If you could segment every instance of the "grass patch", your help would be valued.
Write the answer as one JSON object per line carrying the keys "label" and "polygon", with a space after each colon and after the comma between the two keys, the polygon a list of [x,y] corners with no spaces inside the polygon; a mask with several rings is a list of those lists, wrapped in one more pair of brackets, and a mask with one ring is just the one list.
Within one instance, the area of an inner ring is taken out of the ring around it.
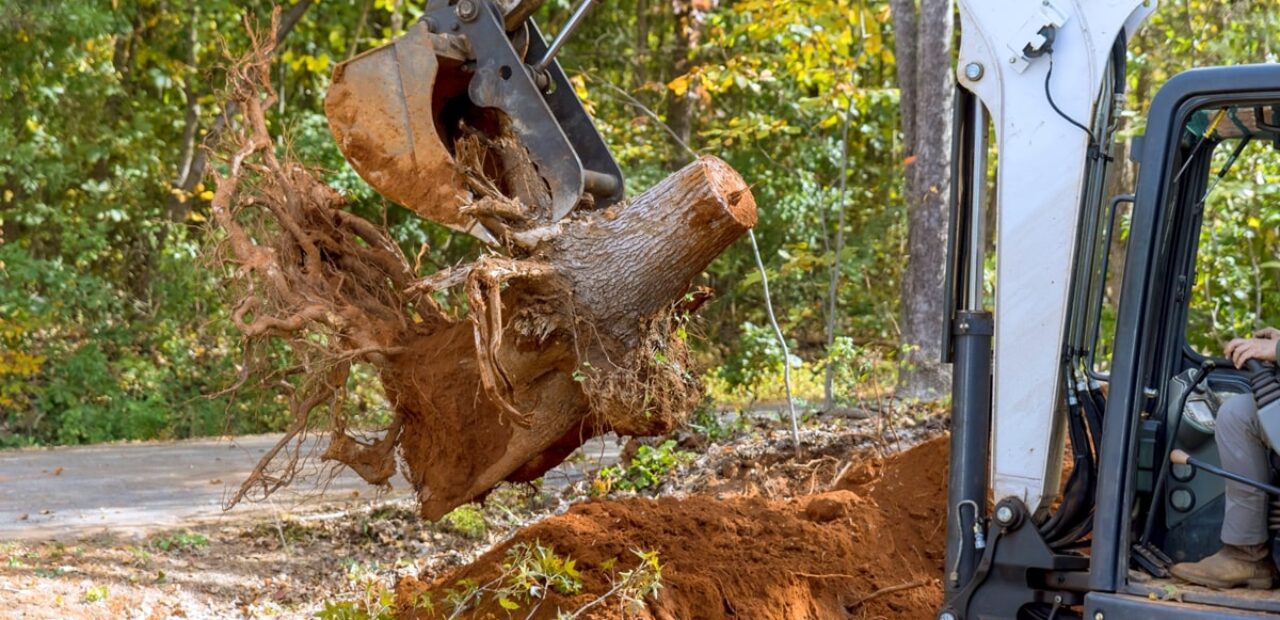
{"label": "grass patch", "polygon": [[151,538],[150,546],[163,552],[178,551],[188,551],[208,547],[209,539],[202,534],[185,531],[168,535],[162,535]]}
{"label": "grass patch", "polygon": [[466,504],[455,509],[443,517],[441,524],[446,530],[472,540],[481,540],[488,531],[488,525],[482,510],[476,504]]}

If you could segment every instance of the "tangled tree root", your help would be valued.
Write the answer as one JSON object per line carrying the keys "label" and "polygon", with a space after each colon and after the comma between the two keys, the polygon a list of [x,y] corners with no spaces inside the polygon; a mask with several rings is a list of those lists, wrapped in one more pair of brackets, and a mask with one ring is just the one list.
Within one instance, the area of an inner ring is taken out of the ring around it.
{"label": "tangled tree root", "polygon": [[[279,444],[266,455],[232,501],[268,494],[291,480],[303,436],[313,424],[325,425],[333,436],[323,457],[347,465],[372,484],[385,484],[400,466],[419,494],[423,515],[435,519],[459,504],[480,497],[501,480],[531,480],[560,462],[587,438],[608,430],[640,435],[666,432],[690,413],[699,393],[679,327],[691,305],[685,294],[690,282],[711,260],[755,222],[755,205],[743,180],[724,163],[712,158],[701,159],[632,201],[603,210],[580,212],[575,218],[532,233],[516,221],[537,195],[503,196],[495,188],[522,185],[479,178],[476,169],[466,171],[472,185],[485,189],[470,208],[491,220],[507,218],[505,255],[487,254],[466,265],[420,277],[387,231],[345,210],[344,199],[306,167],[278,156],[264,116],[277,100],[269,76],[274,37],[252,35],[253,51],[231,68],[228,97],[239,105],[244,117],[223,140],[225,172],[215,173],[214,220],[225,233],[224,260],[236,266],[234,320],[244,336],[246,372],[270,378],[288,394],[293,423]],[[361,440],[349,433],[343,405],[353,365],[369,365],[380,379],[396,418],[379,439]],[[459,321],[443,311],[430,295],[449,287],[462,287],[469,302],[469,315]],[[260,363],[272,342],[288,345],[289,367],[272,369]]]}

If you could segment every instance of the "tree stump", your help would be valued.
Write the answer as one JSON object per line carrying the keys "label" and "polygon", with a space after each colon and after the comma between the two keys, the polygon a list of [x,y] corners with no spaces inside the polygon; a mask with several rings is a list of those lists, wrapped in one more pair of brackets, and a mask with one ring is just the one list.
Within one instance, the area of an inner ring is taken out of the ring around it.
{"label": "tree stump", "polygon": [[[237,296],[233,318],[245,337],[246,371],[286,384],[294,423],[280,444],[266,455],[235,497],[267,494],[292,480],[301,439],[324,407],[332,440],[323,457],[346,464],[372,484],[386,484],[399,467],[417,490],[423,515],[434,520],[460,504],[481,498],[500,481],[531,481],[556,465],[591,436],[610,431],[632,436],[667,433],[691,413],[701,393],[680,327],[694,306],[685,296],[692,280],[757,220],[754,200],[743,179],[719,158],[700,158],[634,199],[601,210],[583,209],[517,244],[519,209],[537,197],[519,196],[490,197],[485,217],[505,232],[505,255],[486,254],[465,265],[420,278],[388,232],[344,210],[344,199],[304,167],[278,158],[263,115],[276,101],[270,78],[271,40],[255,36],[254,53],[231,68],[229,95],[244,110],[244,122],[233,130],[212,204],[214,220],[226,234],[224,260],[239,267],[231,289]],[[396,417],[379,440],[361,441],[348,432],[341,405],[354,363],[373,366]],[[431,296],[434,291],[461,286],[470,304],[466,318],[458,319],[441,309]],[[286,369],[263,368],[259,345],[275,339],[289,345],[294,365]]]}

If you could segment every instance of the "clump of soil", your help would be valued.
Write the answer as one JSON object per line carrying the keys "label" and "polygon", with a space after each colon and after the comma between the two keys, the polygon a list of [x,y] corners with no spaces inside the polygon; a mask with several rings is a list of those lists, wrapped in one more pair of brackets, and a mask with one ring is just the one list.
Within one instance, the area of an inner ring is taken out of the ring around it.
{"label": "clump of soil", "polygon": [[[700,496],[591,501],[573,506],[567,513],[533,525],[464,568],[428,584],[406,577],[397,587],[399,614],[405,618],[446,618],[453,610],[441,606],[448,590],[468,581],[478,584],[501,583],[508,549],[519,543],[539,544],[575,561],[583,583],[582,592],[566,597],[552,590],[532,618],[555,618],[558,612],[580,610],[615,586],[618,572],[638,565],[633,550],[657,551],[662,565],[662,590],[636,616],[655,620],[739,618],[791,620],[806,618],[930,618],[941,601],[941,581],[946,513],[941,498],[945,493],[947,446],[945,436],[884,460],[870,456],[836,484],[836,490],[785,500],[745,497],[718,499]],[[507,618],[510,614],[494,596],[486,596],[464,618]],[[582,618],[623,618],[619,605],[606,603],[593,606]],[[435,604],[433,611],[413,607],[429,597]]]}

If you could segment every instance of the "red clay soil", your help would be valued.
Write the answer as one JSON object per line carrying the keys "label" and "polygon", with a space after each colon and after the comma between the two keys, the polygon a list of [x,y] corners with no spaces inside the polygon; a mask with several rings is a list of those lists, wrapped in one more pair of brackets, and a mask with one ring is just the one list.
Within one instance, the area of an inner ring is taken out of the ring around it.
{"label": "red clay soil", "polygon": [[[609,565],[616,558],[615,572],[636,566],[632,549],[657,550],[662,564],[662,590],[637,617],[664,620],[740,618],[766,620],[858,618],[932,618],[940,602],[945,521],[946,437],[939,438],[883,461],[872,458],[853,470],[831,492],[783,501],[749,498],[714,499],[700,496],[591,501],[574,506],[567,513],[531,526],[471,564],[428,585],[408,577],[397,586],[401,618],[440,618],[452,611],[441,604],[447,590],[466,578],[483,585],[500,576],[507,549],[515,543],[535,541],[575,560],[584,585],[582,593],[567,598],[552,592],[532,618],[552,619],[558,611],[578,610],[611,588]],[[502,608],[494,596],[486,596],[477,607],[460,617],[483,619],[526,618],[528,606],[512,613]],[[597,605],[581,617],[607,620],[625,617],[616,602]],[[434,613],[410,607],[410,600],[425,601],[425,593],[436,603]]]}

